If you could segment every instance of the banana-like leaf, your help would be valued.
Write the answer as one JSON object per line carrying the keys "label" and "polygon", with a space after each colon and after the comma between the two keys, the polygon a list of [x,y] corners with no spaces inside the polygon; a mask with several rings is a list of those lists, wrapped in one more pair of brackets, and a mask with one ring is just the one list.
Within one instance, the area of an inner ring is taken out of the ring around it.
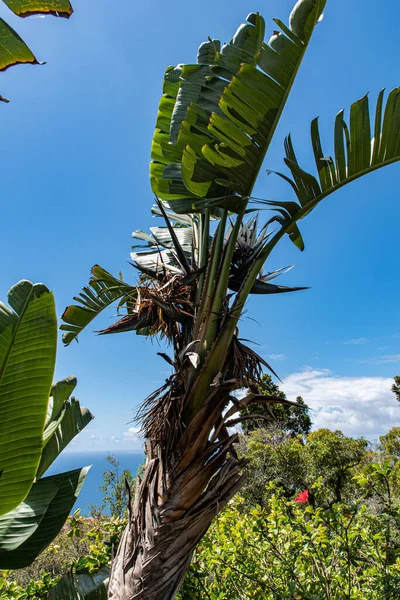
{"label": "banana-like leaf", "polygon": [[68,0],[3,0],[4,3],[17,15],[21,17],[25,17],[38,14],[50,14],[59,17],[69,18],[73,11],[71,4]]}
{"label": "banana-like leaf", "polygon": [[[132,238],[138,239],[143,241],[147,241],[150,247],[154,247],[158,245],[164,248],[174,248],[170,233],[167,227],[150,227],[151,235],[145,233],[141,231],[136,231],[132,233]],[[192,228],[185,227],[174,228],[176,236],[181,246],[188,252],[190,252],[193,239],[193,233]]]}
{"label": "banana-like leaf", "polygon": [[290,136],[285,139],[285,162],[292,174],[292,179],[281,173],[277,173],[287,181],[295,192],[299,202],[296,209],[290,208],[293,203],[275,203],[269,200],[267,203],[276,207],[280,214],[273,218],[283,225],[295,219],[298,212],[303,219],[320,201],[346,184],[377,169],[400,160],[400,87],[391,90],[384,107],[384,89],[379,94],[373,123],[370,116],[368,96],[365,96],[351,105],[349,126],[344,119],[344,110],[340,111],[336,117],[334,128],[334,157],[325,155],[322,149],[317,118],[313,120],[311,126],[311,139],[318,176],[314,176],[301,168],[297,160]]}
{"label": "banana-like leaf", "polygon": [[188,260],[186,256],[185,252],[178,239],[175,231],[176,227],[173,226],[167,216],[161,202],[157,198],[157,203],[162,213],[164,219],[166,223],[173,247],[178,261],[180,265],[184,272],[188,275],[191,273],[191,268]]}
{"label": "banana-like leaf", "polygon": [[74,575],[68,574],[63,576],[59,583],[49,592],[48,600],[107,600],[107,593],[109,578],[109,568],[103,567],[94,575],[84,574]]}
{"label": "banana-like leaf", "polygon": [[36,58],[29,48],[16,32],[2,19],[0,19],[0,70],[4,70],[11,66],[18,64],[39,64]]}
{"label": "banana-like leaf", "polygon": [[51,409],[51,414],[50,421],[46,423],[43,439],[44,445],[40,462],[36,476],[38,478],[42,476],[62,451],[79,432],[83,430],[90,421],[94,418],[90,411],[85,407],[81,407],[79,401],[73,397],[69,397],[76,385],[76,378],[70,377],[55,384],[52,389],[52,396],[49,402],[49,409]]}
{"label": "banana-like leaf", "polygon": [[51,389],[51,394],[48,405],[44,437],[46,439],[46,432],[49,432],[51,424],[55,422],[62,409],[74,390],[77,384],[77,380],[76,377],[68,377],[53,385]]}
{"label": "banana-like leaf", "polygon": [[60,329],[67,332],[63,336],[63,341],[65,345],[69,345],[81,332],[86,326],[104,310],[119,300],[123,302],[135,298],[136,292],[136,287],[128,285],[122,279],[118,279],[96,264],[92,269],[92,276],[88,284],[78,296],[73,298],[80,304],[68,306],[61,317],[65,324],[61,325]]}
{"label": "banana-like leaf", "polygon": [[60,531],[70,513],[86,477],[89,467],[83,468],[41,479],[33,484],[32,488],[25,501],[12,511],[0,517],[0,569],[14,569],[26,567],[47,547]]}
{"label": "banana-like leaf", "polygon": [[[41,64],[21,37],[2,19],[0,19],[0,70],[4,70],[11,66],[19,64]],[[24,17],[36,14],[51,14],[60,17],[68,17],[72,14],[73,10],[69,0],[2,0],[17,16]],[[0,96],[0,101],[9,102],[7,98]]]}
{"label": "banana-like leaf", "polygon": [[131,252],[130,256],[138,269],[144,272],[148,272],[151,276],[155,277],[165,271],[177,274],[183,273],[176,256],[172,250],[162,250],[157,246],[155,246],[139,252]]}
{"label": "banana-like leaf", "polygon": [[42,451],[42,438],[55,363],[57,335],[57,322],[53,294],[42,284],[33,284],[28,281],[21,281],[10,289],[8,297],[9,308],[0,302],[0,412],[2,416],[0,420],[0,469],[2,473],[0,480],[0,515],[9,512],[25,499],[35,478]]}
{"label": "banana-like leaf", "polygon": [[[293,287],[281,286],[267,283],[259,279],[256,280],[251,289],[250,294],[271,294],[284,293],[305,290],[310,288],[307,287]],[[243,282],[243,279],[239,279],[232,277],[229,280],[229,289],[233,291],[239,291],[240,288]]]}
{"label": "banana-like leaf", "polygon": [[151,235],[141,231],[136,231],[132,233],[132,237],[148,243],[147,247],[139,246],[141,250],[132,252],[131,257],[134,262],[136,267],[154,277],[166,271],[179,274],[183,272],[187,273],[190,269],[188,260],[191,256],[193,243],[193,227],[184,227],[172,226],[166,213],[161,206],[160,213],[168,223],[170,227],[150,227]]}
{"label": "banana-like leaf", "polygon": [[221,48],[218,40],[210,40],[200,46],[197,64],[169,67],[166,72],[153,141],[150,171],[153,191],[158,197],[167,202],[176,213],[201,212],[202,207],[220,207],[237,212],[242,204],[241,198],[248,199],[315,25],[321,16],[326,0],[299,0],[291,14],[289,27],[275,19],[282,32],[273,34],[267,45],[264,41],[265,22],[258,13],[251,13],[230,42]]}
{"label": "banana-like leaf", "polygon": [[[167,215],[170,220],[180,224],[192,225],[192,217],[181,214],[180,215],[175,213],[170,210],[166,209],[165,211]],[[161,211],[157,205],[153,205],[151,209],[152,214],[159,216],[163,216]]]}
{"label": "banana-like leaf", "polygon": [[146,331],[145,335],[150,335],[150,330],[149,330],[156,320],[156,316],[153,310],[140,316],[134,313],[126,315],[105,329],[97,332],[101,335],[124,332],[135,331],[139,334],[144,328]]}
{"label": "banana-like leaf", "polygon": [[31,490],[26,499],[13,510],[0,517],[0,561],[3,554],[15,550],[31,536],[36,531],[50,504],[56,495],[60,487],[58,481],[43,479],[33,484]]}

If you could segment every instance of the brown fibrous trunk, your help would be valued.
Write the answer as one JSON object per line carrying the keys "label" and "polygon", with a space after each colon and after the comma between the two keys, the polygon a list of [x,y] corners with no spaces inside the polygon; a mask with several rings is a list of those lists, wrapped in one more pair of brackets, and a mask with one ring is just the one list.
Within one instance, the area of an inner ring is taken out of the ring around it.
{"label": "brown fibrous trunk", "polygon": [[214,518],[242,485],[244,462],[229,454],[236,437],[231,435],[219,448],[215,448],[215,456],[196,457],[177,478],[173,473],[164,473],[163,461],[153,453],[149,443],[147,447],[147,458],[143,479],[138,483],[134,504],[129,506],[129,521],[119,546],[110,577],[109,598],[113,600],[172,600],[177,593],[190,563],[195,547],[205,534]]}
{"label": "brown fibrous trunk", "polygon": [[[129,521],[114,559],[110,577],[109,600],[172,600],[176,596],[192,558],[196,546],[205,534],[213,520],[240,488],[244,480],[244,468],[246,461],[238,458],[235,449],[238,433],[230,434],[229,429],[241,419],[230,420],[231,416],[255,401],[267,398],[252,392],[240,401],[231,395],[235,390],[248,387],[255,390],[260,376],[262,359],[235,338],[222,360],[225,364],[208,385],[206,397],[200,403],[194,394],[201,375],[192,383],[185,369],[177,369],[164,385],[145,401],[140,415],[146,440],[146,463],[143,477],[137,481],[134,503],[129,502]],[[269,401],[282,401],[271,397]]]}

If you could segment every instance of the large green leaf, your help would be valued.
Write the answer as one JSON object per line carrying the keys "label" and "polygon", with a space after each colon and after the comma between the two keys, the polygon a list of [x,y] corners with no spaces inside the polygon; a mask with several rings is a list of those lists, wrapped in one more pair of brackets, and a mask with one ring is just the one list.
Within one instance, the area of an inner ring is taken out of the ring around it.
{"label": "large green leaf", "polygon": [[23,64],[27,63],[32,64],[39,64],[36,58],[29,48],[16,32],[2,19],[0,19],[0,70],[4,70],[11,66],[18,64]]}
{"label": "large green leaf", "polygon": [[167,227],[150,227],[151,235],[145,233],[141,231],[136,231],[132,233],[132,237],[139,240],[148,242],[148,246],[132,246],[137,251],[131,252],[131,257],[138,269],[155,277],[167,270],[172,273],[180,273],[185,272],[187,275],[191,270],[189,263],[192,254],[194,241],[194,231],[192,222],[188,225],[172,225],[168,215],[161,204],[159,210],[167,224]]}
{"label": "large green leaf", "polygon": [[51,389],[51,394],[48,405],[45,426],[45,432],[44,437],[48,436],[51,426],[53,427],[65,404],[71,395],[77,385],[77,381],[76,377],[68,377],[53,385]]}
{"label": "large green leaf", "polygon": [[36,531],[42,520],[51,502],[59,490],[59,483],[55,480],[43,479],[33,484],[31,490],[26,499],[13,510],[0,517],[0,556],[5,553],[15,550],[31,536]]}
{"label": "large green leaf", "polygon": [[278,208],[280,215],[274,218],[285,227],[305,216],[323,199],[345,185],[364,175],[400,160],[400,87],[391,90],[384,107],[384,89],[380,92],[377,102],[374,123],[370,117],[368,96],[365,96],[351,105],[349,125],[344,118],[344,110],[340,111],[336,117],[334,128],[334,157],[324,154],[319,133],[318,119],[313,120],[311,126],[311,139],[317,171],[317,175],[310,174],[301,168],[297,160],[290,136],[285,140],[285,162],[292,174],[292,179],[283,174],[277,173],[289,182],[297,197],[299,204],[293,211],[293,203],[278,203],[271,201],[267,203]]}
{"label": "large green leaf", "polygon": [[24,17],[37,14],[51,14],[55,16],[68,18],[73,12],[72,6],[68,0],[2,0],[17,16]]}
{"label": "large green leaf", "polygon": [[[14,30],[2,19],[0,19],[0,70],[4,70],[11,66],[19,64],[40,64],[28,46]],[[72,14],[73,10],[69,0],[2,0],[17,16],[24,17],[37,14],[51,14],[60,17],[68,17]],[[7,98],[0,96],[0,101],[9,102]]]}
{"label": "large green leaf", "polygon": [[0,518],[0,569],[14,569],[26,567],[47,547],[60,531],[72,509],[90,467],[83,468],[41,479],[33,485],[31,491],[24,502],[12,511]]}
{"label": "large green leaf", "polygon": [[0,515],[10,511],[26,498],[34,480],[41,456],[43,432],[55,363],[57,335],[57,321],[53,296],[43,284],[33,284],[28,281],[21,281],[10,290],[8,297],[10,308],[0,302],[0,470],[3,474],[0,478]]}
{"label": "large green leaf", "polygon": [[94,575],[84,574],[74,575],[66,574],[60,581],[49,593],[48,600],[107,600],[107,593],[109,577],[109,568],[103,567]]}
{"label": "large green leaf", "polygon": [[[36,476],[38,478],[42,476],[62,451],[79,432],[83,430],[90,421],[94,418],[90,411],[85,407],[81,407],[79,401],[73,397],[69,399],[69,397],[76,384],[76,378],[70,377],[55,384],[52,389],[52,396],[49,402],[49,409],[51,409],[51,414],[50,421],[46,423],[43,439],[44,443],[41,459]],[[62,399],[66,396],[65,400]]]}
{"label": "large green leaf", "polygon": [[151,181],[154,193],[170,205],[175,212],[201,211],[201,199],[220,199],[212,204],[237,212],[238,208],[238,197],[249,197],[315,25],[321,16],[326,0],[300,0],[291,13],[289,28],[276,19],[282,33],[274,32],[267,45],[263,42],[265,26],[263,18],[257,13],[251,13],[230,42],[221,48],[218,40],[210,40],[200,46],[197,64],[169,67],[166,72],[152,148]]}
{"label": "large green leaf", "polygon": [[68,306],[61,317],[65,324],[61,325],[60,329],[67,332],[63,336],[63,341],[67,346],[77,337],[86,326],[106,308],[120,300],[124,301],[130,298],[134,297],[136,288],[127,284],[122,279],[117,279],[97,264],[92,269],[92,276],[88,284],[78,296],[73,298],[80,304]]}

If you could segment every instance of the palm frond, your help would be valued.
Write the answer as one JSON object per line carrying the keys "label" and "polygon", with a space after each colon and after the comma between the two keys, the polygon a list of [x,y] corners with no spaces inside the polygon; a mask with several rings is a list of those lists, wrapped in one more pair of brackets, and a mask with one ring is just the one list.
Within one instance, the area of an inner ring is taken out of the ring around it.
{"label": "palm frond", "polygon": [[157,318],[154,307],[150,307],[150,311],[144,312],[139,317],[136,313],[125,315],[121,318],[105,329],[97,331],[100,335],[118,333],[132,331],[139,331],[143,329],[149,331],[154,324]]}
{"label": "palm frond", "polygon": [[60,329],[67,332],[63,334],[63,341],[65,345],[69,345],[81,333],[83,329],[97,317],[104,310],[120,299],[123,303],[134,299],[136,295],[136,287],[129,285],[122,280],[114,277],[100,266],[96,264],[92,269],[92,276],[87,286],[83,288],[82,292],[74,299],[78,304],[68,306],[61,317],[64,322]]}
{"label": "palm frond", "polygon": [[191,220],[189,225],[185,225],[179,226],[171,224],[169,216],[162,206],[159,206],[159,212],[164,219],[167,225],[166,227],[150,227],[151,235],[140,231],[136,231],[132,233],[132,237],[139,240],[147,242],[147,246],[136,246],[132,247],[135,251],[131,252],[131,257],[136,268],[152,277],[157,278],[162,274],[189,274],[192,270],[189,262],[192,255],[192,251],[194,240],[194,232]]}
{"label": "palm frond", "polygon": [[280,380],[279,377],[273,369],[260,355],[243,343],[235,336],[233,336],[231,348],[229,354],[228,368],[226,378],[233,379],[242,380],[246,382],[243,387],[259,381],[262,375],[262,369],[264,365],[275,377]]}
{"label": "palm frond", "polygon": [[177,213],[200,212],[207,206],[213,210],[221,207],[237,212],[243,199],[249,196],[315,25],[321,16],[326,0],[300,0],[291,13],[289,27],[275,19],[282,32],[273,34],[268,43],[264,43],[265,21],[258,13],[250,13],[246,23],[240,26],[230,43],[221,47],[218,40],[209,40],[200,46],[196,64],[167,68],[152,147],[151,179],[153,191]]}
{"label": "palm frond", "polygon": [[[189,215],[177,214],[168,208],[168,204],[166,202],[165,205],[167,207],[165,212],[170,220],[175,222],[176,225],[186,224],[187,225],[192,225],[192,217]],[[151,209],[152,214],[158,216],[163,216],[161,211],[157,205],[153,205]]]}
{"label": "palm frond", "polygon": [[[178,261],[186,275],[188,275],[193,271],[190,265],[184,250],[181,244],[178,239],[176,232],[177,228],[172,225],[163,207],[161,202],[157,199],[158,208],[159,207],[166,224],[173,248],[174,248],[176,255]],[[192,244],[193,242],[193,229],[192,231]]]}
{"label": "palm frond", "polygon": [[[275,294],[292,292],[305,290],[310,288],[309,287],[299,286],[294,287],[282,286],[267,283],[259,279],[254,282],[249,294],[263,295],[270,294]],[[239,291],[243,283],[244,278],[240,279],[240,278],[231,277],[229,281],[229,289],[233,291]]]}
{"label": "palm frond", "polygon": [[[267,226],[263,227],[259,233],[257,230],[258,220],[258,216],[250,218],[246,223],[242,223],[239,232],[236,243],[236,247],[233,255],[228,287],[232,291],[239,291],[247,276],[249,268],[260,255],[266,244],[272,232],[268,232]],[[293,265],[288,267],[284,267],[263,275],[261,272],[250,290],[250,294],[271,294],[291,292],[309,289],[306,287],[290,287],[275,285],[267,282],[285,273],[293,267]],[[227,231],[226,236],[228,239],[232,232],[232,226]]]}
{"label": "palm frond", "polygon": [[134,306],[130,307],[127,314],[105,329],[97,332],[103,335],[131,331],[135,331],[140,335],[152,336],[159,334],[161,338],[165,337],[169,342],[174,341],[178,342],[180,335],[180,325],[187,323],[193,318],[193,308],[191,300],[191,289],[190,284],[185,283],[185,277],[173,276],[169,275],[165,281],[148,281],[137,287],[137,300]]}
{"label": "palm frond", "polygon": [[376,106],[374,123],[372,123],[367,95],[351,105],[349,125],[345,122],[343,109],[337,114],[334,127],[334,157],[324,154],[319,133],[318,119],[314,119],[311,124],[311,141],[318,175],[314,175],[303,170],[300,166],[295,153],[290,134],[285,141],[285,163],[291,172],[292,178],[280,173],[276,173],[290,184],[296,195],[299,203],[266,201],[267,204],[275,206],[279,214],[272,219],[284,225],[297,220],[297,216],[303,218],[323,199],[340,188],[362,176],[400,160],[400,86],[391,90],[384,107],[384,89],[380,92]]}

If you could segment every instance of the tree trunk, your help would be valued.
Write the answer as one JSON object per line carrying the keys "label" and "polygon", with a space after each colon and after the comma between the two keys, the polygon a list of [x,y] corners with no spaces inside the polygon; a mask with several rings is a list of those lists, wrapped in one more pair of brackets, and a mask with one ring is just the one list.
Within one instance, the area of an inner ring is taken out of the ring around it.
{"label": "tree trunk", "polygon": [[134,504],[129,506],[129,521],[119,546],[110,575],[109,598],[113,600],[172,600],[176,596],[191,560],[194,549],[206,532],[212,521],[242,485],[244,461],[238,460],[232,446],[236,439],[237,435],[227,437],[224,443],[206,443],[201,455],[197,453],[183,471],[167,461],[169,468],[167,473],[164,468],[165,461],[158,457],[148,442],[146,450],[147,457],[144,478],[138,482]]}
{"label": "tree trunk", "polygon": [[[244,480],[244,468],[247,461],[238,458],[235,450],[238,434],[229,435],[229,429],[237,424],[242,418],[230,418],[255,402],[289,402],[276,397],[258,394],[257,382],[261,376],[261,358],[252,350],[241,343],[235,336],[230,347],[219,359],[224,363],[221,370],[211,376],[205,367],[191,384],[184,370],[175,372],[160,389],[155,391],[145,402],[139,415],[143,423],[143,430],[146,440],[146,464],[143,479],[138,478],[134,503],[129,502],[129,521],[119,546],[111,571],[109,589],[109,600],[172,600],[178,591],[191,560],[195,547],[205,534],[214,518],[241,487]],[[240,400],[231,394],[235,390],[248,388],[254,390]],[[201,403],[196,396],[199,388],[207,390]],[[211,383],[203,385],[202,373],[206,374]]]}

